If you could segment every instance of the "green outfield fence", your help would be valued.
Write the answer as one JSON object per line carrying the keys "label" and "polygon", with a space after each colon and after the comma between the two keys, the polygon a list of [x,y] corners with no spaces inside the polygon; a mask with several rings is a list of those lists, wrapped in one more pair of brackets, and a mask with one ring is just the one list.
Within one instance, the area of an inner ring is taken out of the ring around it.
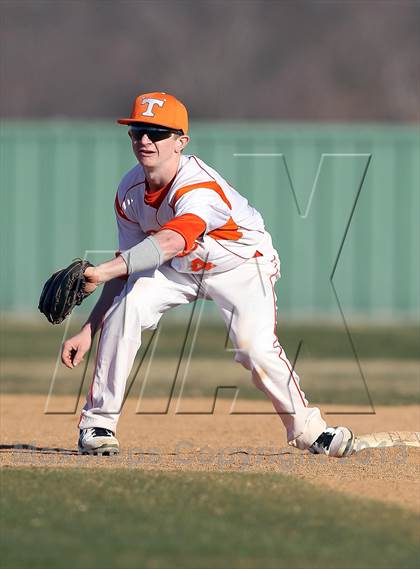
{"label": "green outfield fence", "polygon": [[[282,312],[296,317],[333,316],[338,314],[337,301],[330,281],[331,273],[338,298],[344,312],[369,318],[417,318],[419,302],[419,131],[417,126],[255,123],[195,122],[191,128],[192,139],[188,150],[219,170],[262,213],[282,261],[282,278],[276,287]],[[113,251],[117,248],[113,208],[113,202],[117,184],[124,172],[135,164],[125,127],[106,122],[42,122],[4,121],[1,126],[1,173],[2,283],[1,310],[14,313],[35,312],[41,284],[50,273],[86,251]],[[89,257],[95,262],[109,258],[111,253],[90,253]]]}

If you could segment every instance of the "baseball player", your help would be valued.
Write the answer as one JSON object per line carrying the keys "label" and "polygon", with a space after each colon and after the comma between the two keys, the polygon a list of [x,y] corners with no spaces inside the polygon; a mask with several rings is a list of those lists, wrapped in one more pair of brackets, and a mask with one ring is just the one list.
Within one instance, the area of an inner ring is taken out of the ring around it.
{"label": "baseball player", "polygon": [[127,380],[141,342],[141,331],[156,328],[161,317],[170,308],[202,298],[213,300],[221,311],[235,349],[235,359],[251,372],[253,381],[271,400],[287,431],[288,443],[300,449],[336,457],[346,456],[353,451],[354,435],[347,427],[327,427],[318,407],[309,407],[299,379],[276,336],[276,297],[273,286],[280,275],[280,261],[260,214],[216,171],[196,156],[182,153],[189,142],[187,109],[178,99],[168,93],[154,92],[136,97],[130,118],[118,119],[119,124],[128,125],[132,148],[139,163],[121,179],[115,199],[115,212],[118,229],[120,254],[116,258],[85,270],[89,292],[104,283],[102,294],[81,331],[63,344],[62,361],[67,367],[74,368],[90,348],[93,335],[100,330],[93,381],[80,419],[79,452],[93,454],[118,453],[119,446],[116,431]]}

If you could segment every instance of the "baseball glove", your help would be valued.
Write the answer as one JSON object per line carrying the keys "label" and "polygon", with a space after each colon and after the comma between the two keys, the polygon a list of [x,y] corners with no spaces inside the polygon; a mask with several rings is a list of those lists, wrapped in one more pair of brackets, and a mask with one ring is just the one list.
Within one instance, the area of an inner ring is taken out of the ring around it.
{"label": "baseball glove", "polygon": [[54,273],[45,283],[40,297],[38,308],[46,317],[51,324],[60,324],[71,312],[76,305],[80,305],[83,300],[92,293],[85,291],[86,280],[84,276],[84,271],[93,265],[85,260],[77,259],[69,265],[69,266]]}

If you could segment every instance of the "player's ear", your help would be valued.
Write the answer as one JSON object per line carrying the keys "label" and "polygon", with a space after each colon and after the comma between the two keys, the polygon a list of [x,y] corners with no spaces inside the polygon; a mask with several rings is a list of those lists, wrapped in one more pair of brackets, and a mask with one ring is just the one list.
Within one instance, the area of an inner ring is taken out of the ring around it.
{"label": "player's ear", "polygon": [[180,135],[176,140],[176,144],[175,149],[176,147],[176,152],[180,153],[187,145],[190,139],[190,137],[186,135]]}

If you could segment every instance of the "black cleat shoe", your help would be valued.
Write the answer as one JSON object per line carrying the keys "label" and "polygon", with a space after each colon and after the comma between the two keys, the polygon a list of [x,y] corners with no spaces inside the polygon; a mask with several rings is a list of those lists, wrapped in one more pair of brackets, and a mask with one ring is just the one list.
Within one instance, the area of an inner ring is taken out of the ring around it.
{"label": "black cleat shoe", "polygon": [[307,450],[314,454],[322,454],[338,458],[348,456],[352,453],[354,449],[355,437],[351,430],[346,427],[328,427]]}
{"label": "black cleat shoe", "polygon": [[80,434],[78,444],[78,449],[80,454],[102,455],[107,456],[114,455],[119,453],[119,443],[111,430],[99,427],[80,429]]}

